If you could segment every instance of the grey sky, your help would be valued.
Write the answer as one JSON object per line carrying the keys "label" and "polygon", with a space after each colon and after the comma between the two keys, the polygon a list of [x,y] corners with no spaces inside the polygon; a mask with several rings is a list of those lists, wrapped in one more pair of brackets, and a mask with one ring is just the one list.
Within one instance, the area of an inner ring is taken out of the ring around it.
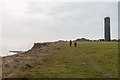
{"label": "grey sky", "polygon": [[18,0],[12,0],[10,1],[5,1],[3,5],[2,6],[2,22],[3,30],[2,28],[3,34],[3,44],[4,54],[7,54],[6,51],[11,50],[25,50],[31,48],[34,42],[42,42],[53,41],[61,39],[67,40],[72,39],[82,38],[83,37],[91,39],[97,39],[104,38],[103,34],[104,26],[104,17],[109,16],[111,17],[111,34],[112,38],[118,38],[118,3],[116,2],[85,2],[87,3],[81,2],[38,2]]}
{"label": "grey sky", "polygon": [[[118,37],[120,40],[120,26],[119,28],[120,24],[120,16],[119,14],[118,17],[118,23],[119,21],[118,26]],[[120,14],[120,2],[119,0],[118,7],[118,13]]]}

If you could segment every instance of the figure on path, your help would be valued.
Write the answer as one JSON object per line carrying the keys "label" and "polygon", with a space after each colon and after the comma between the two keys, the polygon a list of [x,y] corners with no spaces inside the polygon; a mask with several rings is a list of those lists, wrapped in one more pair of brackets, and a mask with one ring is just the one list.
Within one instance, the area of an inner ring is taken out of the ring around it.
{"label": "figure on path", "polygon": [[77,47],[77,41],[75,39],[74,44],[74,46]]}
{"label": "figure on path", "polygon": [[70,42],[70,48],[72,44],[72,43],[71,39]]}

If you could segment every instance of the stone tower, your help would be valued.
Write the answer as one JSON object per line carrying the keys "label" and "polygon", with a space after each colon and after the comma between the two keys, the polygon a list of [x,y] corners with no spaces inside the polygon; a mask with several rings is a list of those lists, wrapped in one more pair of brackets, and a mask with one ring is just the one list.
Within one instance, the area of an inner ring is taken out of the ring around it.
{"label": "stone tower", "polygon": [[105,41],[110,41],[111,40],[110,37],[110,17],[106,17],[104,20],[104,37]]}

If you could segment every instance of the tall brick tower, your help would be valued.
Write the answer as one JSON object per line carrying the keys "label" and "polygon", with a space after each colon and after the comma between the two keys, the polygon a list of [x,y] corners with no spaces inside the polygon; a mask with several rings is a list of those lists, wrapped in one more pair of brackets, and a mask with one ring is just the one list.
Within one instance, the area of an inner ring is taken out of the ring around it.
{"label": "tall brick tower", "polygon": [[111,38],[110,33],[110,17],[106,17],[105,19],[104,17],[104,37],[105,41],[110,41],[111,40],[110,36]]}

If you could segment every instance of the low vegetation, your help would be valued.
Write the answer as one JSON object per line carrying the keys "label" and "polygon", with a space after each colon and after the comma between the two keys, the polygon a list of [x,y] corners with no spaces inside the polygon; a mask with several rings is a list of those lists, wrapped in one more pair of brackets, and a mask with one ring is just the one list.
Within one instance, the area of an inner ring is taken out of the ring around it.
{"label": "low vegetation", "polygon": [[4,58],[3,59],[3,77],[6,78],[118,78],[118,42],[78,42],[77,47],[73,47],[75,46],[73,44],[72,47],[69,47],[69,43],[67,42],[60,42],[58,43],[49,45],[48,47],[44,47],[36,50],[30,53],[30,52],[25,54],[21,54]]}

